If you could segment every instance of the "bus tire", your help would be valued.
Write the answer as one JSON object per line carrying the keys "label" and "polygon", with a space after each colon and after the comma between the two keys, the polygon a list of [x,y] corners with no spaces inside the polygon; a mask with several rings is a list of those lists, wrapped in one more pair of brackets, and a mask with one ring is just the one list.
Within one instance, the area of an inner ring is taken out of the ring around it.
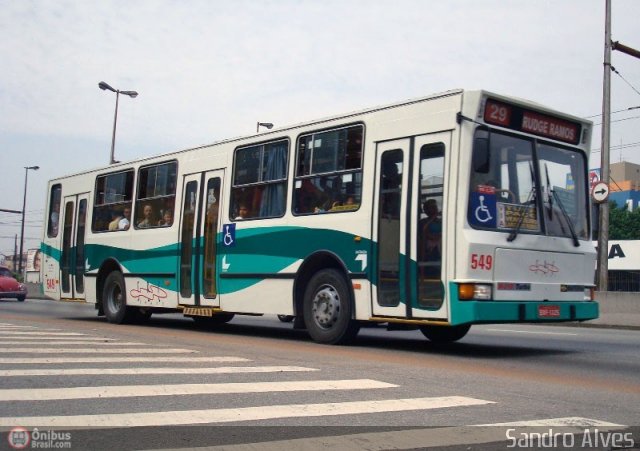
{"label": "bus tire", "polygon": [[421,326],[420,329],[424,336],[432,342],[437,343],[451,343],[460,340],[467,334],[470,329],[471,325],[465,324],[466,325],[450,326]]}
{"label": "bus tire", "polygon": [[105,316],[108,322],[116,324],[122,324],[128,322],[135,313],[126,304],[126,290],[124,278],[121,272],[117,271],[112,271],[107,277],[104,284],[103,295],[103,307]]}
{"label": "bus tire", "polygon": [[344,344],[353,340],[359,331],[359,324],[351,318],[353,307],[350,299],[350,295],[345,277],[339,272],[333,269],[325,269],[316,273],[310,280],[306,288],[304,296],[304,320],[309,334],[314,341],[325,344]]}

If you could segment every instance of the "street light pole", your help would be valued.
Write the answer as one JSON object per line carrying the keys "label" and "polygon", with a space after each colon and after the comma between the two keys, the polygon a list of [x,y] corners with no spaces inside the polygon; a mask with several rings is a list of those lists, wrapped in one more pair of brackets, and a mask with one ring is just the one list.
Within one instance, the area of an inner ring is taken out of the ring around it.
{"label": "street light pole", "polygon": [[25,214],[26,206],[26,196],[27,192],[28,172],[30,170],[38,170],[40,166],[30,166],[25,168],[25,176],[24,191],[22,212],[21,229],[20,243],[19,264],[19,269],[18,273],[22,275],[23,267],[22,261],[23,263],[22,255],[23,257],[24,233]]}
{"label": "street light pole", "polygon": [[274,124],[272,123],[261,122],[257,122],[256,132],[259,133],[259,131],[260,127],[264,127],[270,130],[271,129],[273,128]]}
{"label": "street light pole", "polygon": [[120,94],[126,95],[132,98],[138,97],[138,93],[135,91],[123,91],[114,88],[102,81],[98,85],[100,89],[104,90],[108,90],[116,93],[116,100],[112,138],[110,157],[110,164],[114,164],[116,163],[114,154],[115,142],[118,108]]}

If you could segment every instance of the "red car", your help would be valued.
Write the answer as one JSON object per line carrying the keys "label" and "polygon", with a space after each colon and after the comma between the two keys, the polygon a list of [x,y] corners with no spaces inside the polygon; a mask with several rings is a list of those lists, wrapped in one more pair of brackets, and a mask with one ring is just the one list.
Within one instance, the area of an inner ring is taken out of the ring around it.
{"label": "red car", "polygon": [[5,267],[0,267],[0,299],[5,298],[14,298],[21,302],[25,301],[27,294],[27,290],[26,286],[15,279],[9,269]]}

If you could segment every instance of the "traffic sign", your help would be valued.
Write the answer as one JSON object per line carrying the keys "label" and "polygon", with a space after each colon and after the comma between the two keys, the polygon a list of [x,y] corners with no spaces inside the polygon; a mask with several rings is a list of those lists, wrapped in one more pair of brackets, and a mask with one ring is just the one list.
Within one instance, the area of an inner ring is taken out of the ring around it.
{"label": "traffic sign", "polygon": [[607,183],[603,182],[598,182],[593,188],[591,192],[592,199],[597,203],[602,203],[608,200],[609,194],[609,187]]}

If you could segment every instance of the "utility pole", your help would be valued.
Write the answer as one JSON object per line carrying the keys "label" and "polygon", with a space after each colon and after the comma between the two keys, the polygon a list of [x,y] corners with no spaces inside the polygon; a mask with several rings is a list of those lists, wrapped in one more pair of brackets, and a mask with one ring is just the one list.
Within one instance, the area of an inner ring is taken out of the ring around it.
{"label": "utility pole", "polygon": [[[603,91],[602,116],[601,149],[601,180],[609,185],[610,181],[610,123],[611,71],[615,70],[611,64],[611,51],[616,50],[640,59],[640,51],[624,45],[617,41],[613,42],[611,36],[611,0],[606,0],[605,13],[605,37]],[[605,201],[599,205],[599,226],[598,243],[597,290],[602,291],[608,291],[608,250],[609,228],[609,202]]]}
{"label": "utility pole", "polygon": [[[609,185],[610,179],[609,169],[610,147],[610,90],[611,68],[611,50],[612,46],[611,35],[611,0],[606,0],[605,13],[605,37],[603,91],[602,112],[601,151],[601,180]],[[599,205],[598,261],[598,278],[597,289],[600,291],[608,291],[608,247],[609,225],[609,203],[606,201]]]}
{"label": "utility pole", "polygon": [[17,269],[16,262],[16,255],[18,251],[17,246],[17,233],[15,236],[14,242],[14,246],[13,265],[13,272],[16,272],[16,267]]}

